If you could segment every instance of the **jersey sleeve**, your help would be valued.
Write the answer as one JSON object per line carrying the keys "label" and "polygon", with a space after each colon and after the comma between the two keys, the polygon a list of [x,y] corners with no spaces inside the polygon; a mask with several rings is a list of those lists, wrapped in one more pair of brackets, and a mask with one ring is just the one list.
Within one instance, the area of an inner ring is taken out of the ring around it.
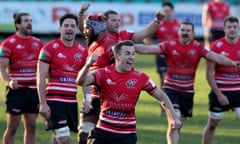
{"label": "jersey sleeve", "polygon": [[135,33],[127,31],[125,30],[123,30],[119,32],[119,36],[120,40],[130,40],[135,41],[133,38],[133,34]]}
{"label": "jersey sleeve", "polygon": [[49,64],[51,61],[52,57],[52,53],[53,47],[52,49],[50,44],[48,44],[46,45],[42,48],[40,52],[39,57],[38,59],[40,59],[38,60]]}
{"label": "jersey sleeve", "polygon": [[157,89],[157,87],[153,80],[150,78],[145,74],[143,74],[143,78],[141,79],[145,79],[143,90],[144,90],[150,94],[151,95],[153,95]]}
{"label": "jersey sleeve", "polygon": [[8,40],[6,40],[2,42],[0,46],[0,57],[6,58],[10,58],[12,50],[11,49],[11,45]]}

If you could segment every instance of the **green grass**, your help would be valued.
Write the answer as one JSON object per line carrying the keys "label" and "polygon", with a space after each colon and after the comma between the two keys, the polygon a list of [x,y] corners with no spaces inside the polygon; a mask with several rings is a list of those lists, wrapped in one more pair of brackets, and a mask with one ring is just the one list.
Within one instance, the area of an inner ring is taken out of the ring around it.
{"label": "green grass", "polygon": [[[142,92],[138,103],[136,108],[137,124],[138,144],[166,144],[166,136],[167,122],[165,118],[160,118],[159,116],[160,108],[158,102],[150,96],[144,92]],[[196,78],[195,89],[195,103],[193,111],[193,118],[189,118],[185,123],[181,131],[180,140],[180,144],[201,144],[202,131],[207,121],[208,115],[208,98],[209,87],[205,79],[204,62],[202,61],[197,72]],[[238,144],[240,140],[240,130],[239,119],[237,119],[236,114],[232,112],[226,113],[225,114],[224,118],[221,122],[217,130],[212,144]],[[136,68],[149,74],[154,81],[159,84],[158,76],[155,69],[154,58],[153,56],[137,56],[135,64]],[[43,118],[39,116],[38,121],[37,133],[37,137],[36,144],[50,143],[51,137],[51,133],[44,130]],[[3,113],[0,116],[0,134],[2,135],[4,131],[6,124],[6,115],[4,112],[5,107],[4,102],[4,87],[2,83],[0,83],[0,88],[2,92],[0,96],[0,111]],[[23,125],[21,125],[17,132],[15,144],[22,144]],[[76,134],[72,134],[72,143],[75,144],[77,143],[76,138]],[[78,97],[80,102],[82,98],[81,91],[79,91]]]}

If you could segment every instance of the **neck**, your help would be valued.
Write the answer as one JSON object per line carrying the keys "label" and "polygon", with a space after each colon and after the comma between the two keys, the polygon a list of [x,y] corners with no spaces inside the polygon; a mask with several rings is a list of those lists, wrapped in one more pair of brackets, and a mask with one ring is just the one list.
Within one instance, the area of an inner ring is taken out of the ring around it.
{"label": "neck", "polygon": [[174,21],[174,17],[167,17],[169,18],[165,18],[166,22],[170,23]]}
{"label": "neck", "polygon": [[28,35],[26,35],[18,31],[17,30],[16,35],[22,38],[28,38]]}
{"label": "neck", "polygon": [[97,41],[99,41],[103,38],[106,33],[107,32],[100,32],[97,37]]}
{"label": "neck", "polygon": [[74,40],[69,41],[61,37],[61,40],[64,45],[70,47],[72,47],[74,43]]}
{"label": "neck", "polygon": [[236,44],[238,42],[238,38],[230,39],[225,37],[226,41],[230,44]]}

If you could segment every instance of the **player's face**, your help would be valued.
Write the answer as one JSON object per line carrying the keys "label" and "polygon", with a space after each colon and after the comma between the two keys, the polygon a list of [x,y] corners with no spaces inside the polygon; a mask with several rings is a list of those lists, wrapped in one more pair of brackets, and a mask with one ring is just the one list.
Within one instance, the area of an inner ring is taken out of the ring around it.
{"label": "player's face", "polygon": [[77,31],[77,25],[75,20],[70,18],[68,18],[64,20],[61,27],[60,28],[61,37],[65,40],[68,41],[74,41],[75,39],[75,38]]}
{"label": "player's face", "polygon": [[118,56],[117,61],[118,61],[117,63],[121,72],[126,72],[131,70],[133,66],[135,58],[135,50],[134,46],[122,46],[122,48],[120,54]]}
{"label": "player's face", "polygon": [[194,35],[194,34],[193,30],[192,25],[188,24],[181,24],[179,28],[178,33],[180,41],[182,44],[186,44],[192,40]]}
{"label": "player's face", "polygon": [[236,22],[231,22],[227,21],[225,24],[224,28],[225,36],[227,39],[232,40],[237,39],[238,38],[239,28],[239,24]]}
{"label": "player's face", "polygon": [[106,28],[109,33],[114,33],[118,32],[120,25],[120,19],[119,15],[114,14],[110,14],[109,13],[108,18],[106,22]]}
{"label": "player's face", "polygon": [[165,17],[166,19],[171,18],[173,18],[174,14],[173,9],[172,10],[169,6],[165,6],[163,7],[163,11],[165,15]]}
{"label": "player's face", "polygon": [[21,16],[21,24],[17,24],[18,30],[22,35],[27,36],[32,34],[32,18],[31,20],[30,16]]}
{"label": "player's face", "polygon": [[94,39],[93,35],[93,31],[92,28],[85,24],[84,23],[84,27],[83,34],[86,40],[88,45],[90,45]]}

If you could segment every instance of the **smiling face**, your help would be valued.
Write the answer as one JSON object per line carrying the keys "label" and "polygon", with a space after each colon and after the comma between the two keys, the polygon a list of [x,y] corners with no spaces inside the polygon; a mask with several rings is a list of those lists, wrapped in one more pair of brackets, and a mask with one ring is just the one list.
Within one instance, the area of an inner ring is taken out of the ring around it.
{"label": "smiling face", "polygon": [[63,22],[60,28],[60,31],[62,39],[63,39],[67,41],[74,41],[75,39],[75,38],[77,31],[77,24],[75,20],[71,18],[66,18]]}
{"label": "smiling face", "polygon": [[224,25],[225,38],[228,40],[233,41],[238,39],[239,28],[239,24],[235,21],[234,22],[226,21],[226,23]]}
{"label": "smiling face", "polygon": [[117,33],[119,29],[120,25],[120,19],[119,15],[115,14],[108,14],[108,17],[106,21],[106,28],[109,33]]}
{"label": "smiling face", "polygon": [[117,54],[116,59],[116,66],[118,71],[121,72],[127,72],[131,70],[133,66],[135,58],[135,50],[134,46],[131,46],[123,45],[122,44],[121,49]]}

